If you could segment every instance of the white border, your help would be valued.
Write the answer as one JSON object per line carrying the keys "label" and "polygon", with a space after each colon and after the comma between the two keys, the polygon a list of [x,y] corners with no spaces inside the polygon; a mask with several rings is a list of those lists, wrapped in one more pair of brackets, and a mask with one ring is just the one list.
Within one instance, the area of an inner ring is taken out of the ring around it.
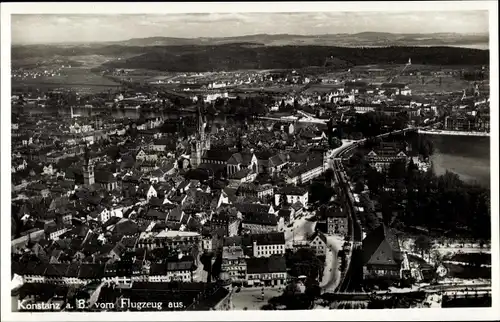
{"label": "white border", "polygon": [[[499,211],[498,197],[499,193],[498,170],[498,137],[499,133],[498,124],[498,6],[497,1],[475,1],[425,2],[301,2],[230,3],[102,3],[1,3],[1,103],[1,215],[1,248],[3,256],[1,263],[1,303],[2,321],[81,321],[92,319],[115,321],[154,320],[175,320],[179,321],[194,320],[214,321],[219,320],[357,320],[477,320],[500,319],[499,288],[500,284],[499,273]],[[156,313],[149,312],[133,313],[36,313],[11,313],[10,278],[10,197],[11,193],[10,170],[11,149],[10,142],[10,39],[10,14],[80,14],[84,13],[101,14],[195,13],[236,12],[297,12],[354,11],[402,12],[415,11],[469,11],[471,10],[488,10],[490,15],[490,38],[491,102],[491,168],[492,256],[492,277],[493,307],[486,309],[403,309],[381,310],[351,310],[276,311],[180,312]]]}

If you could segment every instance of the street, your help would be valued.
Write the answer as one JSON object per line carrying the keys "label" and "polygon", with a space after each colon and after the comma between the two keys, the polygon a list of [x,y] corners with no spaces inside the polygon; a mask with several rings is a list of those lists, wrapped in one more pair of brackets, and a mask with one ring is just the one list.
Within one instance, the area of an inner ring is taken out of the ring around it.
{"label": "street", "polygon": [[329,250],[326,255],[325,262],[325,267],[323,277],[320,283],[320,288],[321,286],[323,292],[334,292],[340,281],[339,262],[337,256],[338,252],[342,247],[343,243],[343,239],[336,236],[327,236],[327,245]]}
{"label": "street", "polygon": [[294,242],[302,242],[307,240],[307,236],[313,235],[316,222],[308,221],[307,218],[310,218],[314,215],[310,214],[311,215],[306,215],[294,221],[292,227],[285,227],[285,238],[286,248],[292,248]]}
{"label": "street", "polygon": [[208,282],[208,273],[205,269],[204,271],[204,266],[201,261],[200,258],[202,254],[201,252],[198,252],[198,255],[196,259],[196,263],[197,267],[195,271],[193,273],[193,282],[201,282],[205,283]]}

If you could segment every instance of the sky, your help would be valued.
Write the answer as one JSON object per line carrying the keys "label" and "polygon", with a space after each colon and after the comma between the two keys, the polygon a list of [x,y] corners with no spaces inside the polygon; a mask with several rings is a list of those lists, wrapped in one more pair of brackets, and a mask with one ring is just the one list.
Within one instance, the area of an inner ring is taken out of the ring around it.
{"label": "sky", "polygon": [[12,44],[29,44],[75,42],[94,42],[113,41],[160,36],[186,38],[209,37],[230,37],[257,34],[292,34],[309,35],[366,32],[419,33],[438,33],[445,32],[468,33],[488,33],[488,11],[469,11],[413,12],[372,12],[270,13],[213,13],[191,14],[166,14],[158,15],[148,14],[132,15],[60,14],[56,15],[50,14],[16,14],[11,16]]}

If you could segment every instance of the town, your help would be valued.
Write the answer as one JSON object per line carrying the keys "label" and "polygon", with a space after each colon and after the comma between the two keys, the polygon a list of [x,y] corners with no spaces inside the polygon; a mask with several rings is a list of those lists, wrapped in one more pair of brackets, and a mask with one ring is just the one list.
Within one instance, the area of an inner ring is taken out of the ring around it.
{"label": "town", "polygon": [[[409,56],[407,63],[391,68],[354,68],[322,75],[299,70],[209,73],[172,73],[166,76],[142,77],[134,70],[103,70],[103,76],[122,82],[121,88],[95,93],[78,92],[74,88],[12,92],[12,258],[13,294],[21,304],[12,309],[23,311],[40,303],[51,303],[50,311],[141,310],[136,306],[115,303],[158,302],[161,310],[258,310],[331,308],[449,307],[466,300],[482,306],[491,301],[491,280],[489,194],[450,173],[439,176],[432,172],[433,135],[489,135],[489,90],[486,66],[473,70],[415,68]],[[457,79],[467,87],[448,91],[449,84]],[[456,203],[443,209],[442,203]]]}

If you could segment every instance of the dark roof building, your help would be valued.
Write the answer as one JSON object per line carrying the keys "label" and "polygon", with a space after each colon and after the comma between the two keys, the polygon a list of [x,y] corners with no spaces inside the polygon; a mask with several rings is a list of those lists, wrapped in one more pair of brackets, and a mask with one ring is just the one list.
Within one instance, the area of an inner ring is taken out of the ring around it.
{"label": "dark roof building", "polygon": [[401,264],[403,259],[397,236],[388,228],[383,224],[368,234],[362,243],[363,260],[365,271],[365,278],[370,277],[399,278]]}
{"label": "dark roof building", "polygon": [[250,274],[275,273],[279,273],[286,272],[286,262],[285,257],[281,256],[270,256],[272,257],[251,258],[247,259],[247,273]]}

